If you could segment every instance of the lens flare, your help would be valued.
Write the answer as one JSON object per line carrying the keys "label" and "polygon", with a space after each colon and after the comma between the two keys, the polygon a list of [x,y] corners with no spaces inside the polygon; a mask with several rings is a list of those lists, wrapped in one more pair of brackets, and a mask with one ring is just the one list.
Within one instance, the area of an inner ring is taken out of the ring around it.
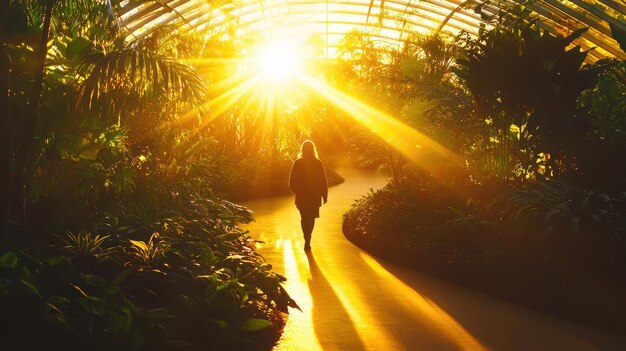
{"label": "lens flare", "polygon": [[298,59],[294,44],[285,41],[270,43],[261,50],[260,57],[260,70],[263,76],[268,80],[275,82],[282,82],[293,76],[294,73],[297,69],[298,63]]}

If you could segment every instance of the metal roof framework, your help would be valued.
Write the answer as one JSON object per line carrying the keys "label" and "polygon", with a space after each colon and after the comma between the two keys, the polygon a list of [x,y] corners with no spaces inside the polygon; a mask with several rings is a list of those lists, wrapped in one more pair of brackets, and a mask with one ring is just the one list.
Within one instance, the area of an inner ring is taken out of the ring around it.
{"label": "metal roof framework", "polygon": [[[494,1],[476,0],[330,0],[317,1],[305,0],[236,0],[232,1],[200,0],[124,0],[118,14],[122,25],[129,31],[129,38],[141,38],[162,25],[177,24],[178,31],[217,34],[234,25],[239,33],[253,33],[268,38],[279,36],[319,36],[324,42],[326,55],[332,57],[339,42],[348,32],[357,29],[383,45],[397,45],[413,33],[421,33],[441,29],[455,34],[462,30],[476,36],[480,27],[485,24],[481,16],[492,16],[500,10],[521,3],[521,0],[504,0]],[[539,0],[531,8],[540,19],[542,28],[554,34],[565,35],[578,28],[589,27],[587,31],[573,43],[590,51],[587,60],[591,62],[612,56],[626,61],[626,55],[612,35],[611,26],[626,32],[626,0]],[[474,9],[476,4],[484,4],[477,13]],[[498,7],[500,3],[508,6]]]}

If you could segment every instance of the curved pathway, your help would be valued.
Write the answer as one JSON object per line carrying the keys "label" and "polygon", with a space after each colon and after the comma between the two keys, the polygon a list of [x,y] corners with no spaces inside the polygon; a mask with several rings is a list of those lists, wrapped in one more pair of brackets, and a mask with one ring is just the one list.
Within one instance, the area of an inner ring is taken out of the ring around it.
{"label": "curved pathway", "polygon": [[342,216],[356,199],[370,189],[383,186],[387,180],[378,174],[340,168],[339,173],[346,178],[346,182],[329,190],[329,203],[323,206],[313,234],[312,251],[305,254],[299,223],[299,215],[291,196],[276,197],[251,201],[245,204],[256,213],[256,221],[246,227],[254,238],[265,242],[257,244],[259,251],[276,270],[287,277],[286,288],[303,310],[292,310],[277,350],[295,351],[336,350],[412,350],[419,351],[458,350],[554,351],[597,350],[626,350],[626,337],[585,327],[554,317],[538,313],[456,285],[434,279],[389,263],[373,258],[346,240],[341,231]]}

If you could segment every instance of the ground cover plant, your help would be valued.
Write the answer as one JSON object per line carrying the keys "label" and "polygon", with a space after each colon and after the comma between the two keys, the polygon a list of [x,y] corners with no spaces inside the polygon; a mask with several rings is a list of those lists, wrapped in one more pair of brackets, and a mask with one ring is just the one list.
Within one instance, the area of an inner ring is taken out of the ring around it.
{"label": "ground cover plant", "polygon": [[113,348],[132,349],[179,349],[254,350],[270,349],[276,341],[284,322],[281,313],[287,313],[287,307],[298,307],[281,286],[285,279],[274,272],[254,250],[249,237],[233,224],[251,220],[249,212],[241,207],[225,201],[198,198],[190,202],[186,208],[158,214],[145,223],[145,213],[129,210],[121,214],[109,213],[88,230],[64,233],[37,249],[21,247],[0,255],[1,274],[2,341],[7,350],[48,347],[75,350],[91,349],[106,350]]}

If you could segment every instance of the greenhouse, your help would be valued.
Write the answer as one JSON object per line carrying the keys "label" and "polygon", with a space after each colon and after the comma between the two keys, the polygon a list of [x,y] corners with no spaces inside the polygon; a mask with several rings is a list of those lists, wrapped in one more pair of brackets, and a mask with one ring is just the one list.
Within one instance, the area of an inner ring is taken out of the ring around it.
{"label": "greenhouse", "polygon": [[[193,31],[205,36],[222,32],[230,26],[236,26],[238,35],[252,35],[267,39],[292,37],[299,38],[317,36],[322,40],[327,57],[332,57],[341,39],[351,30],[360,29],[383,47],[390,45],[398,46],[412,33],[424,33],[445,30],[455,34],[464,31],[476,36],[481,28],[490,27],[489,19],[497,17],[503,10],[515,14],[522,11],[529,1],[417,1],[242,1],[218,5],[202,1],[127,2],[118,14],[122,25],[127,29],[131,38],[141,38],[160,26],[180,23],[180,31]],[[626,30],[623,17],[626,10],[626,5],[616,0],[596,1],[535,1],[530,11],[541,21],[540,27],[556,35],[566,35],[573,30],[588,27],[589,31],[572,43],[588,50],[595,47],[590,53],[588,60],[593,61],[608,57],[625,58],[625,53],[619,47],[615,34]]]}
{"label": "greenhouse", "polygon": [[626,145],[626,2],[622,0],[257,0],[1,0],[0,5],[0,331],[0,350],[349,350],[623,350],[626,341]]}

